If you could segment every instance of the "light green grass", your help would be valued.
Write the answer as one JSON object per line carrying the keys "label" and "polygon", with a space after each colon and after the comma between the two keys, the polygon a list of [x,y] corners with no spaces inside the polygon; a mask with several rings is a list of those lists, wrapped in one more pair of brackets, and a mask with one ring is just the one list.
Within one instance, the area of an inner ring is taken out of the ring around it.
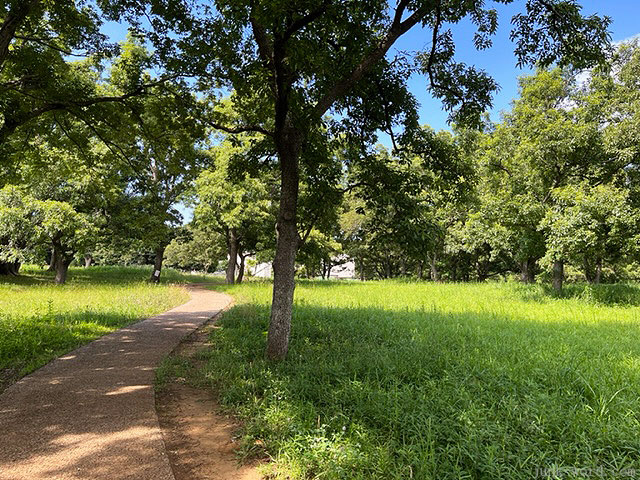
{"label": "light green grass", "polygon": [[[188,295],[185,290],[170,284],[152,285],[145,281],[151,273],[151,268],[128,268],[108,267],[70,268],[69,281],[65,286],[55,286],[52,281],[52,274],[35,267],[25,267],[20,277],[0,277],[0,390],[11,382],[45,364],[52,359],[98,337],[138,320],[167,310],[188,300]],[[204,277],[193,277],[170,270],[163,273],[163,282],[203,281]]]}
{"label": "light green grass", "polygon": [[212,336],[213,345],[201,374],[220,395],[222,404],[238,413],[245,422],[244,453],[261,455],[263,446],[282,478],[363,479],[439,479],[619,478],[635,469],[640,476],[640,307],[640,292],[635,286],[569,286],[566,298],[553,298],[543,287],[512,284],[417,284],[387,281],[362,283],[302,282],[297,288],[290,352],[286,362],[271,365],[263,360],[271,287],[267,284],[253,283],[225,290],[237,297],[237,306],[225,314]]}

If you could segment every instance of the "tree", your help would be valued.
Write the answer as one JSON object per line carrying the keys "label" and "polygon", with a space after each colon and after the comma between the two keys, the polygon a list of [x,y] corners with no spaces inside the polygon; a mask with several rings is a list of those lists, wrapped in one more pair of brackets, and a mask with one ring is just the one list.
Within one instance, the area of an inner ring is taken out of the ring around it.
{"label": "tree", "polygon": [[76,253],[81,252],[96,236],[96,227],[89,216],[78,212],[69,203],[52,200],[38,200],[14,187],[6,186],[0,192],[0,224],[10,227],[1,235],[5,238],[0,244],[0,259],[9,262],[22,261],[27,253],[35,248],[48,244],[55,251],[55,282],[63,285],[66,281],[68,268]]}
{"label": "tree", "polygon": [[166,248],[166,259],[165,261],[168,266],[184,270],[197,270],[207,272],[211,272],[215,271],[220,260],[224,258],[223,239],[217,236],[211,234],[211,232],[199,229],[190,223],[181,230]]}
{"label": "tree", "polygon": [[[226,283],[231,284],[242,281],[246,256],[256,250],[273,229],[273,189],[274,179],[271,174],[262,172],[260,176],[253,176],[247,171],[238,171],[234,169],[234,159],[247,156],[251,138],[246,138],[239,146],[233,146],[228,140],[210,150],[213,160],[213,168],[202,172],[196,182],[197,205],[195,212],[196,223],[204,228],[217,233],[224,238],[227,246],[228,263],[226,270]],[[237,258],[240,257],[240,273],[236,276]]]}
{"label": "tree", "polygon": [[637,215],[629,204],[628,191],[609,184],[603,184],[593,187],[586,184],[578,184],[556,189],[553,193],[554,205],[547,213],[539,228],[546,230],[547,244],[546,263],[552,263],[557,259],[572,261],[583,268],[586,280],[592,283],[601,283],[603,264],[614,264],[626,255],[634,253],[637,224]]}
{"label": "tree", "polygon": [[[554,208],[556,189],[583,182],[593,185],[606,181],[619,171],[619,165],[603,145],[603,131],[599,122],[595,121],[576,81],[575,75],[560,69],[538,71],[535,75],[520,79],[520,98],[515,101],[512,110],[488,137],[480,152],[480,165],[483,184],[479,186],[480,198],[479,211],[472,218],[486,226],[486,233],[495,232],[493,249],[513,252],[513,259],[519,264],[525,279],[545,252],[545,240],[541,234],[540,225],[549,210]],[[565,260],[557,250],[552,266],[554,287],[561,289]]]}
{"label": "tree", "polygon": [[[107,89],[102,75],[104,60],[113,58],[119,50],[118,46],[110,43],[105,35],[100,32],[102,20],[101,12],[89,2],[70,0],[3,0],[0,4],[0,163],[8,162],[10,153],[21,145],[18,141],[14,147],[9,140],[21,129],[23,135],[31,136],[41,121],[57,124],[61,118],[69,116],[90,123],[100,123],[110,110],[120,109],[127,100],[147,93],[149,88],[165,80],[161,79],[147,83],[135,82],[120,90]],[[69,57],[78,57],[78,61],[70,61]]]}

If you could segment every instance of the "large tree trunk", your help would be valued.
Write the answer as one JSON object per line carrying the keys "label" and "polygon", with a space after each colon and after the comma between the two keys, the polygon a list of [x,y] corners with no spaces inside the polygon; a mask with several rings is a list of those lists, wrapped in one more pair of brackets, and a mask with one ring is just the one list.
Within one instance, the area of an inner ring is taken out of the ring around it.
{"label": "large tree trunk", "polygon": [[419,280],[423,280],[424,275],[423,270],[423,262],[424,261],[420,260],[417,265],[417,277]]}
{"label": "large tree trunk", "polygon": [[86,254],[84,258],[85,262],[85,268],[86,268],[90,267],[93,263],[93,258],[91,254]]}
{"label": "large tree trunk", "polygon": [[236,270],[237,260],[239,249],[239,242],[236,229],[232,228],[227,231],[227,251],[229,259],[226,271],[226,284],[234,284],[236,276]]}
{"label": "large tree trunk", "polygon": [[246,255],[240,254],[240,262],[239,269],[236,281],[237,285],[238,284],[242,283],[244,275],[245,269],[245,261]]}
{"label": "large tree trunk", "polygon": [[384,278],[391,278],[392,276],[391,261],[387,258],[384,262]]}
{"label": "large tree trunk", "polygon": [[55,269],[56,273],[55,278],[55,283],[59,285],[65,284],[66,282],[69,265],[70,265],[73,259],[73,255],[68,255],[61,253],[59,253],[56,258],[56,262]]}
{"label": "large tree trunk", "polygon": [[161,246],[156,249],[155,252],[154,264],[154,268],[150,277],[149,281],[152,283],[159,283],[163,263],[163,259],[165,250],[165,246]]}
{"label": "large tree trunk", "polygon": [[553,263],[552,272],[552,285],[553,289],[557,292],[561,292],[562,291],[564,276],[564,263],[561,259]]}
{"label": "large tree trunk", "polygon": [[20,262],[0,262],[0,275],[9,275],[18,276],[20,267],[21,266]]}
{"label": "large tree trunk", "polygon": [[285,120],[285,125],[276,136],[281,175],[280,203],[276,226],[277,238],[275,257],[273,263],[274,277],[271,315],[268,333],[266,353],[267,359],[275,360],[284,359],[288,351],[295,283],[295,260],[299,239],[296,221],[299,181],[299,156],[302,143],[302,138],[299,132],[290,125],[290,120]]}

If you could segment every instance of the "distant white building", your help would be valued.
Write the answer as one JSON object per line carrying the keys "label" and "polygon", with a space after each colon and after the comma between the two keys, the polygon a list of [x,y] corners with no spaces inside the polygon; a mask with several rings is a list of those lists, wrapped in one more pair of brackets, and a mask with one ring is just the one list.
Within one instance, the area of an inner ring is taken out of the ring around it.
{"label": "distant white building", "polygon": [[354,261],[349,261],[332,267],[330,274],[330,279],[351,279],[356,278],[355,265]]}
{"label": "distant white building", "polygon": [[[355,263],[351,260],[346,262],[332,267],[329,278],[334,279],[351,279],[356,278],[355,267]],[[273,278],[273,268],[271,262],[265,262],[254,265],[248,268],[250,276],[262,278]]]}
{"label": "distant white building", "polygon": [[262,278],[271,278],[273,275],[273,270],[272,263],[268,262],[260,263],[250,267],[250,275],[255,277]]}

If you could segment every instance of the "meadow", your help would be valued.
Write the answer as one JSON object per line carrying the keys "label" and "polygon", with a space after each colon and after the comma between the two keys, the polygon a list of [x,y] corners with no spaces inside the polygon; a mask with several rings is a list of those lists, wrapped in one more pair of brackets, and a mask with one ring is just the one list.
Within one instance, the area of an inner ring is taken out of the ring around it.
{"label": "meadow", "polygon": [[[640,290],[634,285],[606,286],[568,285],[562,298],[555,297],[541,285],[526,286],[514,283],[442,284],[390,281],[368,282],[336,282],[302,281],[297,286],[290,350],[286,361],[275,364],[263,360],[272,286],[258,282],[220,288],[236,297],[236,306],[224,315],[212,335],[212,347],[201,354],[204,365],[192,377],[217,392],[222,406],[240,417],[243,423],[241,453],[247,457],[268,457],[272,478],[373,479],[441,479],[622,478],[640,474]],[[172,369],[169,361],[160,372]]]}
{"label": "meadow", "polygon": [[54,286],[51,273],[39,267],[23,267],[20,277],[0,276],[0,392],[15,380],[47,363],[52,359],[94,339],[138,320],[164,311],[187,301],[189,297],[184,289],[178,288],[175,284],[187,281],[199,281],[203,278],[181,274],[169,269],[163,272],[162,285],[153,285],[146,282],[152,269],[130,267],[126,268],[110,267],[70,268],[68,285]]}

